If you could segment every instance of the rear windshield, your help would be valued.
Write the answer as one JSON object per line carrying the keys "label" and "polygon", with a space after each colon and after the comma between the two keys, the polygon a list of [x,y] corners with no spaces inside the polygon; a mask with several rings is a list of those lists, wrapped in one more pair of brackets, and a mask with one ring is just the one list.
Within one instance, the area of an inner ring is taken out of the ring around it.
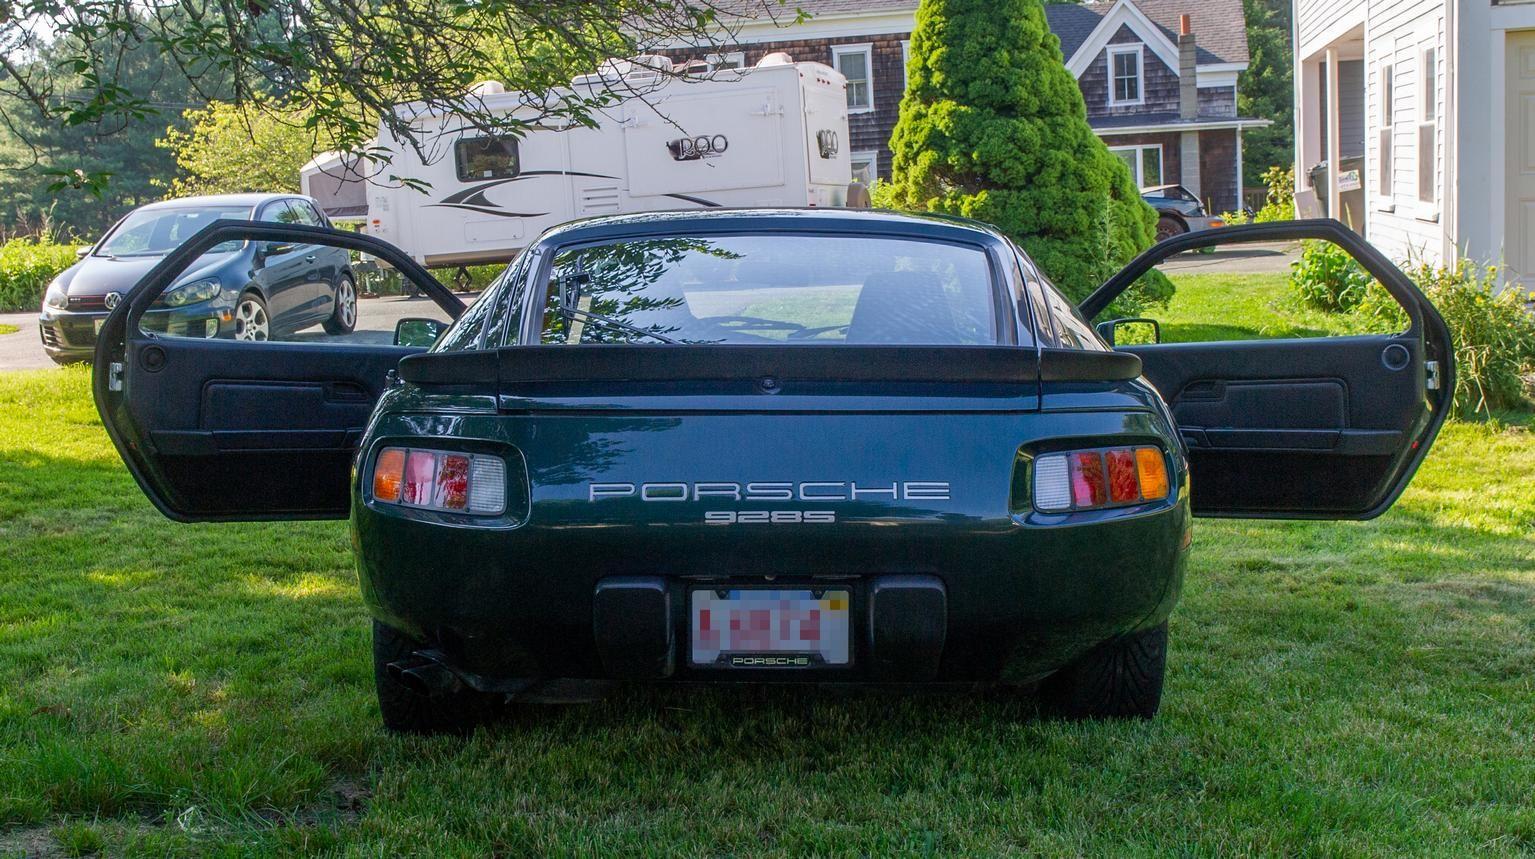
{"label": "rear windshield", "polygon": [[892,237],[771,234],[767,235],[638,238],[561,250],[555,255],[546,306],[542,342],[550,344],[611,343],[754,344],[836,343],[910,345],[985,345],[997,343],[995,288],[987,255],[980,247]]}

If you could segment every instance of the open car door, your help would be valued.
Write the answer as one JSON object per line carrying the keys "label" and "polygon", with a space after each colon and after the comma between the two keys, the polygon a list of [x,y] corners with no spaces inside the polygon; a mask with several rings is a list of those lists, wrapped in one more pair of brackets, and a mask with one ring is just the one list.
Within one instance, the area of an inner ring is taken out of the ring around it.
{"label": "open car door", "polygon": [[[1169,406],[1190,454],[1192,511],[1203,516],[1339,519],[1370,519],[1385,511],[1403,490],[1422,461],[1449,411],[1456,379],[1449,330],[1432,304],[1396,266],[1344,225],[1330,219],[1219,228],[1175,237],[1148,250],[1081,303],[1079,310],[1116,349],[1139,355],[1145,375]],[[1167,309],[1146,311],[1153,319],[1115,319],[1110,306],[1131,288],[1144,289],[1153,270],[1175,283],[1177,295]],[[1328,313],[1304,305],[1295,297],[1305,291],[1315,304],[1346,307],[1363,299],[1368,312]]]}
{"label": "open car door", "polygon": [[[376,403],[401,357],[423,351],[427,345],[397,345],[395,331],[401,318],[428,319],[405,328],[436,333],[463,312],[463,303],[414,261],[386,243],[354,233],[297,225],[227,221],[210,225],[168,255],[138,283],[102,325],[95,356],[93,388],[98,411],[120,455],[144,492],[166,516],[183,521],[346,518],[349,511],[349,480],[354,452]],[[339,258],[338,265],[316,266],[308,275],[326,305],[290,311],[266,292],[261,275],[265,247],[300,247]],[[406,280],[428,297],[412,301],[403,295],[360,298],[363,269],[376,267],[363,253],[390,266],[397,275],[380,276],[397,294]],[[205,261],[251,249],[249,267],[220,265],[211,279]]]}

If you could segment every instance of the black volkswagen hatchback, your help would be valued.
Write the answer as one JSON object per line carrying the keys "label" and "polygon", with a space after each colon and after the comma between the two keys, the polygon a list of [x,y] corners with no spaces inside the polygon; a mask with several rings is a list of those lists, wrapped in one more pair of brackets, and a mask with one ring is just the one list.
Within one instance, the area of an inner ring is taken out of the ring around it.
{"label": "black volkswagen hatchback", "polygon": [[[144,318],[145,327],[181,336],[267,341],[320,324],[332,336],[351,332],[358,316],[356,283],[347,252],[330,246],[281,242],[226,241],[202,255]],[[60,274],[46,291],[39,322],[44,351],[58,364],[91,359],[97,336],[108,313],[135,284],[168,253],[204,227],[219,220],[256,221],[324,227],[331,226],[310,198],[284,194],[242,194],[185,198],[144,205],[121,219],[95,246],[82,251],[81,260]]]}

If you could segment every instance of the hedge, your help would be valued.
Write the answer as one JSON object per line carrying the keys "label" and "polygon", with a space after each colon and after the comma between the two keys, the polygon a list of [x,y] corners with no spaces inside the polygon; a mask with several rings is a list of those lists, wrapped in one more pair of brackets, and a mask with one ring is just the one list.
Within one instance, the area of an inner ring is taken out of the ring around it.
{"label": "hedge", "polygon": [[58,244],[26,238],[17,238],[6,241],[0,248],[0,312],[36,310],[40,308],[44,292],[53,278],[76,261],[76,245]]}

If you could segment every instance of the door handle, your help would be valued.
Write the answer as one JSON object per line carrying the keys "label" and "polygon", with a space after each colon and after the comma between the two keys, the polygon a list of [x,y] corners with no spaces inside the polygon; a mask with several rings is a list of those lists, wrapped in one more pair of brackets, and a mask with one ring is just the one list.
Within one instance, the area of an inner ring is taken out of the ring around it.
{"label": "door handle", "polygon": [[305,257],[305,262],[309,263],[313,263],[316,261],[316,257],[313,253]]}

